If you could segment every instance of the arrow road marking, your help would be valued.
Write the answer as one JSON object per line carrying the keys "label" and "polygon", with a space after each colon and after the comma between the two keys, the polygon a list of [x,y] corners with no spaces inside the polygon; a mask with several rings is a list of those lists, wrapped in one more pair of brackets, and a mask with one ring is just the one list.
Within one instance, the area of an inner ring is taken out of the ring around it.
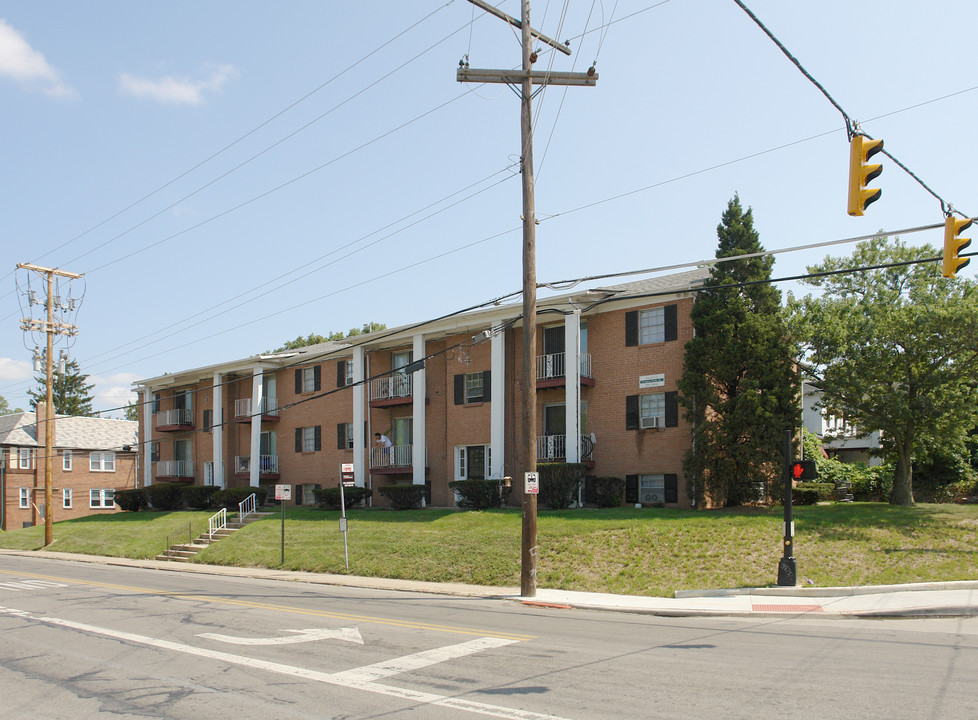
{"label": "arrow road marking", "polygon": [[35,616],[25,611],[0,606],[0,615],[9,614],[27,620],[104,636],[136,644],[187,654],[236,665],[401,699],[414,703],[435,705],[460,711],[509,720],[567,720],[551,714],[544,714],[399,687],[388,686],[373,682],[374,678],[385,677],[493,648],[500,647],[520,642],[514,639],[486,637],[455,645],[422,652],[344,672],[329,673],[217,651],[131,633],[50,617]]}
{"label": "arrow road marking", "polygon": [[284,630],[284,632],[297,633],[297,636],[290,636],[270,638],[248,638],[231,636],[214,633],[207,633],[199,634],[196,636],[237,645],[280,645],[300,643],[332,638],[360,644],[364,643],[358,628],[340,628],[336,629],[324,628],[308,629]]}

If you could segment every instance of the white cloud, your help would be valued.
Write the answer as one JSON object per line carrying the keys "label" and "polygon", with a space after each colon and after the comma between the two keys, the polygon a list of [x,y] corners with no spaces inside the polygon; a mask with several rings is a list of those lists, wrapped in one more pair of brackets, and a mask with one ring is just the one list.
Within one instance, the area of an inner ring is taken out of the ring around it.
{"label": "white cloud", "polygon": [[31,379],[33,376],[33,363],[26,361],[14,360],[10,358],[4,358],[0,357],[0,381],[15,381]]}
{"label": "white cloud", "polygon": [[75,97],[75,91],[63,82],[58,71],[49,64],[43,54],[33,49],[23,36],[8,24],[4,19],[0,19],[0,76],[10,77],[29,88],[37,88],[46,95],[53,97]]}
{"label": "white cloud", "polygon": [[124,72],[120,77],[120,91],[137,98],[153,100],[164,103],[197,105],[203,103],[207,94],[220,92],[226,83],[237,76],[237,71],[231,64],[223,64],[210,69],[208,76],[202,79],[180,78],[169,76],[158,79],[143,78]]}
{"label": "white cloud", "polygon": [[[93,392],[93,408],[97,410],[112,408],[124,408],[129,402],[136,401],[137,395],[133,392],[131,383],[141,377],[130,373],[121,373],[107,376],[90,376],[87,381],[95,385]],[[124,417],[124,409],[110,411],[106,416],[119,417]]]}

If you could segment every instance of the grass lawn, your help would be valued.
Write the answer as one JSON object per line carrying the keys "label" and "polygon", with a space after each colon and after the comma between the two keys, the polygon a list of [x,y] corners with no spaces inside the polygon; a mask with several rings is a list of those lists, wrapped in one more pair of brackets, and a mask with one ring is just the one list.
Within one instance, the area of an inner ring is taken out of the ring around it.
{"label": "grass lawn", "polygon": [[[540,587],[628,594],[670,596],[677,590],[774,585],[781,553],[783,509],[761,508],[699,512],[679,510],[623,508],[611,510],[540,511],[538,523],[538,582]],[[794,508],[798,579],[810,579],[818,586],[855,585],[978,579],[978,506],[924,505],[908,508],[857,502]],[[474,513],[432,509],[420,511],[355,510],[348,513],[350,574],[506,586],[519,586],[521,515],[518,508]],[[285,564],[281,564],[281,518],[276,513],[199,553],[195,562],[346,574],[338,512],[292,509],[286,511]],[[152,557],[163,549],[167,533],[205,529],[210,512],[141,512],[89,517],[55,524],[52,550],[140,558]],[[0,534],[0,548],[37,549],[43,544],[43,526]]]}

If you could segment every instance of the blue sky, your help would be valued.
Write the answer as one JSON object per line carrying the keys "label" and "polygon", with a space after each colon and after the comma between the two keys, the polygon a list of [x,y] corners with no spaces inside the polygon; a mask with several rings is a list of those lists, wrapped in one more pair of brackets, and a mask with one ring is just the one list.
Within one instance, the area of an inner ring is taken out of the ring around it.
{"label": "blue sky", "polygon": [[[13,406],[26,407],[33,343],[20,329],[27,275],[14,269],[22,261],[86,274],[70,291],[85,296],[75,318],[80,331],[68,351],[95,383],[97,409],[126,403],[132,381],[266,351],[302,334],[345,331],[375,320],[393,327],[482,302],[521,288],[519,100],[506,86],[459,84],[454,73],[464,55],[473,68],[511,68],[521,62],[518,33],[463,0],[330,2],[176,1],[157,3],[14,0],[0,5],[0,127],[4,139],[0,194],[3,260],[0,270],[0,393]],[[763,245],[775,249],[942,222],[941,205],[909,176],[884,159],[883,196],[861,219],[846,216],[848,145],[842,116],[732,0],[536,1],[531,7],[534,28],[571,44],[572,57],[544,51],[536,68],[583,71],[596,62],[597,87],[548,88],[535,101],[537,276],[541,282],[694,261],[714,256],[718,218],[735,192],[752,208]],[[862,127],[956,208],[976,215],[974,118],[978,116],[978,69],[964,29],[978,25],[978,4],[970,1],[824,0],[817,3],[753,0],[747,4]],[[774,275],[796,275],[830,250],[778,255]],[[940,230],[903,236],[911,244],[942,244]],[[519,2],[508,0],[501,8],[518,16]]]}

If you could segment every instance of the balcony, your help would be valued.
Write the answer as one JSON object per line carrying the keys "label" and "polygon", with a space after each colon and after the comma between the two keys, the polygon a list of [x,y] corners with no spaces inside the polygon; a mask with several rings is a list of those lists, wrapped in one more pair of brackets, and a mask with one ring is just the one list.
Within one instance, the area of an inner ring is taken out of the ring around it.
{"label": "balcony", "polygon": [[194,469],[192,461],[178,460],[170,460],[166,461],[156,461],[154,469],[154,477],[159,480],[178,481],[183,481],[192,482],[194,479]]}
{"label": "balcony", "polygon": [[[280,478],[278,458],[277,455],[259,455],[259,480],[274,480]],[[251,456],[235,456],[235,460],[234,473],[236,478],[243,478],[250,477]]]}
{"label": "balcony", "polygon": [[381,407],[406,404],[412,402],[413,388],[413,376],[400,373],[396,373],[388,377],[378,378],[371,381],[369,387],[369,406],[374,407]]}
{"label": "balcony", "polygon": [[[547,354],[536,357],[536,384],[538,389],[566,386],[566,353]],[[591,374],[591,357],[589,353],[581,353],[580,358],[580,365],[581,385],[594,386],[595,382]]]}
{"label": "balcony", "polygon": [[[567,435],[546,435],[537,437],[537,462],[566,462],[567,456],[566,449]],[[589,435],[579,435],[579,442],[580,462],[588,465],[593,468],[594,464],[593,452],[594,444]]]}
{"label": "balcony", "polygon": [[[277,422],[279,419],[279,411],[276,397],[267,396],[259,399],[259,411],[262,421],[272,421]],[[252,408],[252,400],[249,398],[235,400],[234,409],[234,416],[235,422],[242,423],[249,423],[257,413],[253,413]]]}
{"label": "balcony", "polygon": [[187,409],[174,409],[157,412],[155,415],[155,429],[159,432],[180,432],[194,429],[193,418],[193,414],[191,410]]}
{"label": "balcony", "polygon": [[[375,474],[402,474],[412,472],[413,468],[413,445],[396,445],[388,448],[380,447],[371,448],[370,455],[370,473]],[[427,456],[425,461],[427,466]]]}

